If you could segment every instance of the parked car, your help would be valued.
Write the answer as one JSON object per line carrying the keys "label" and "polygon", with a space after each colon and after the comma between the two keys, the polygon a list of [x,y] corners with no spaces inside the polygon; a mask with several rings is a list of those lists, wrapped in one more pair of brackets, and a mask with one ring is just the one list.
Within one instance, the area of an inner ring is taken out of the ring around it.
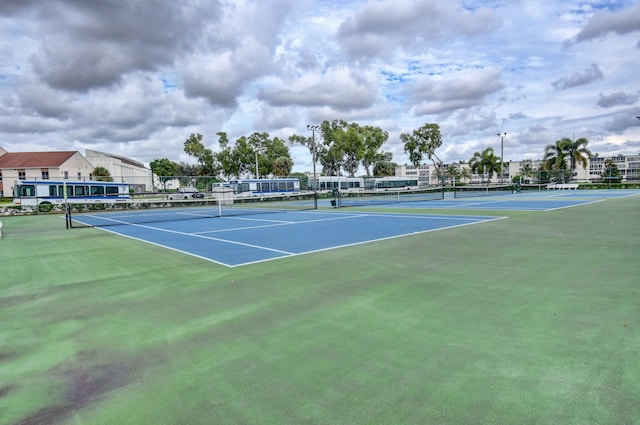
{"label": "parked car", "polygon": [[192,187],[179,187],[175,193],[168,194],[170,200],[178,199],[182,200],[183,199],[193,199],[204,198],[205,194]]}

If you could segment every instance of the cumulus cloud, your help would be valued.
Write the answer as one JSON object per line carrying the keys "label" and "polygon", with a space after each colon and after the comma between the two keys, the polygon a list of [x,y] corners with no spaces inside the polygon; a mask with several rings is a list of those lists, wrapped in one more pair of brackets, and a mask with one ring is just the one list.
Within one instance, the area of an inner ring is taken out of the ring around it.
{"label": "cumulus cloud", "polygon": [[551,84],[556,91],[563,91],[578,86],[585,85],[604,78],[604,75],[596,63],[587,68],[582,72],[576,73],[569,77],[563,77],[551,83]]}
{"label": "cumulus cloud", "polygon": [[83,92],[98,87],[105,87],[119,82],[124,73],[153,70],[173,62],[178,52],[191,50],[197,43],[204,24],[217,21],[219,5],[215,2],[208,3],[206,7],[195,0],[187,0],[183,2],[166,2],[162,0],[132,0],[124,3],[113,0],[100,2],[79,2],[68,0],[51,0],[34,6],[41,17],[41,31],[47,34],[47,38],[41,40],[41,48],[31,57],[34,72],[51,87]]}
{"label": "cumulus cloud", "polygon": [[368,108],[376,101],[377,85],[377,79],[370,73],[352,71],[345,67],[331,68],[322,74],[310,74],[305,77],[288,83],[284,86],[280,85],[278,87],[266,88],[259,92],[258,98],[275,106],[285,106],[298,105],[310,107],[317,107],[326,106],[338,111],[348,111],[355,108]]}
{"label": "cumulus cloud", "polygon": [[423,50],[427,47],[438,45],[444,41],[462,37],[474,37],[488,32],[497,27],[497,20],[491,11],[483,8],[473,11],[464,8],[450,1],[439,0],[425,1],[408,1],[383,0],[366,2],[362,8],[341,24],[338,33],[338,39],[350,57],[358,59],[391,55],[398,46],[408,50],[415,49]]}
{"label": "cumulus cloud", "polygon": [[436,79],[426,77],[405,86],[404,93],[408,98],[407,103],[413,106],[416,115],[428,115],[445,113],[478,105],[489,95],[501,90],[504,86],[500,81],[501,70],[495,68],[485,68],[485,69],[463,72],[450,78]]}
{"label": "cumulus cloud", "polygon": [[620,105],[633,105],[638,101],[639,97],[638,93],[634,94],[629,94],[622,92],[618,92],[607,95],[600,93],[599,98],[597,105],[604,108],[608,108]]}
{"label": "cumulus cloud", "polygon": [[592,40],[606,35],[612,33],[622,35],[638,31],[640,31],[640,3],[628,9],[614,12],[605,9],[596,12],[578,34],[573,38],[566,43],[568,44],[578,43]]}
{"label": "cumulus cloud", "polygon": [[195,55],[186,62],[186,68],[183,72],[185,94],[190,97],[199,97],[207,99],[211,104],[227,107],[236,106],[236,99],[251,81],[271,71],[274,65],[272,51],[258,40],[252,37],[245,37],[235,51],[227,51],[217,55]]}

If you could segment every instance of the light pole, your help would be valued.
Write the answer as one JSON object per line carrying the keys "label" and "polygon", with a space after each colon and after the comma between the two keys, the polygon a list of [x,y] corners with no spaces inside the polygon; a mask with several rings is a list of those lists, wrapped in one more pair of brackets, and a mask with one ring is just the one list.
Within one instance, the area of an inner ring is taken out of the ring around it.
{"label": "light pole", "polygon": [[256,149],[255,154],[255,163],[256,175],[256,179],[259,179],[259,174],[258,157],[258,152]]}
{"label": "light pole", "polygon": [[307,129],[312,130],[312,149],[313,171],[313,178],[314,200],[314,209],[317,209],[318,195],[317,189],[318,183],[316,173],[316,154],[317,154],[315,138],[315,131],[320,131],[322,126],[316,125],[307,125]]}
{"label": "light pole", "polygon": [[501,184],[504,176],[504,158],[503,154],[504,148],[503,150],[504,144],[504,138],[505,138],[507,134],[505,131],[504,133],[500,133],[496,134],[501,138],[501,176],[500,180]]}

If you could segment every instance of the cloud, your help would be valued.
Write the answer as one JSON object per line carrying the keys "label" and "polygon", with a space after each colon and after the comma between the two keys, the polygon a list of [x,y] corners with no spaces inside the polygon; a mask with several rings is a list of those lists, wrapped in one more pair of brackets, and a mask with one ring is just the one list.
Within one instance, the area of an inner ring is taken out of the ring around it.
{"label": "cloud", "polygon": [[608,10],[601,10],[595,13],[581,31],[573,38],[566,43],[568,45],[593,40],[600,37],[603,37],[610,33],[615,33],[619,35],[629,34],[636,31],[640,31],[640,3],[628,9],[615,12]]}
{"label": "cloud", "polygon": [[274,66],[273,61],[273,54],[269,47],[252,37],[245,37],[235,51],[226,51],[217,55],[194,55],[185,62],[186,68],[183,72],[185,94],[190,97],[207,99],[211,104],[226,107],[232,107],[236,105],[236,98],[240,95],[250,82],[272,71]]}
{"label": "cloud", "polygon": [[463,8],[450,1],[439,0],[425,1],[402,1],[388,0],[374,1],[366,1],[364,6],[340,25],[337,36],[338,40],[350,57],[357,59],[389,56],[398,47],[408,50],[420,50],[439,45],[444,41],[464,37],[474,37],[491,31],[497,27],[497,20],[491,10],[483,8],[473,11]]}
{"label": "cloud", "polygon": [[622,92],[617,92],[608,95],[604,95],[600,92],[599,99],[597,105],[604,108],[608,108],[620,105],[633,105],[638,101],[639,97],[638,93],[634,94],[629,94]]}
{"label": "cloud", "polygon": [[611,119],[605,122],[604,125],[605,130],[614,134],[621,134],[626,130],[630,128],[638,127],[638,118],[635,117],[640,115],[640,108],[635,107],[630,110],[626,110],[614,114]]}
{"label": "cloud", "polygon": [[351,70],[345,67],[327,69],[323,74],[310,74],[302,78],[274,87],[262,89],[258,94],[258,98],[274,106],[285,106],[328,107],[336,111],[347,111],[357,108],[368,108],[375,102],[377,90],[377,78],[369,72]]}
{"label": "cloud", "polygon": [[207,7],[195,0],[187,0],[180,2],[168,2],[161,0],[133,0],[125,2],[110,0],[99,2],[85,2],[66,0],[51,0],[34,6],[40,18],[40,31],[48,36],[41,40],[40,48],[31,58],[34,72],[51,87],[82,92],[98,87],[107,87],[120,81],[123,75],[130,72],[154,70],[161,66],[173,63],[175,58],[197,46],[202,27],[216,21],[219,14],[217,2],[209,2]]}
{"label": "cloud", "polygon": [[556,91],[561,91],[578,86],[585,85],[604,78],[604,75],[596,63],[590,65],[590,67],[585,69],[582,73],[576,73],[569,77],[563,77],[551,83],[551,84]]}
{"label": "cloud", "polygon": [[418,80],[406,85],[403,90],[407,98],[407,104],[413,106],[416,115],[422,115],[441,114],[478,105],[489,95],[501,90],[504,86],[500,81],[501,70],[494,68],[486,68],[479,70],[463,71],[452,77],[435,79],[430,77]]}

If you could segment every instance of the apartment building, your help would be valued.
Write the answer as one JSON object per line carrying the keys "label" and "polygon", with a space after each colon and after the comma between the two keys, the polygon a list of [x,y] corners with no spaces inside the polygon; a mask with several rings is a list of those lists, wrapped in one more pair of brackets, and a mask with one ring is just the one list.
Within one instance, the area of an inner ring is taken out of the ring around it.
{"label": "apartment building", "polygon": [[[640,154],[637,155],[618,155],[607,157],[601,157],[597,156],[587,161],[586,168],[579,164],[574,171],[573,181],[580,182],[591,182],[600,181],[605,167],[605,160],[611,159],[620,171],[622,182],[640,181]],[[466,183],[481,183],[489,180],[494,183],[503,182],[511,182],[513,177],[521,174],[526,169],[537,171],[542,164],[542,160],[524,160],[504,162],[505,168],[502,177],[496,173],[490,176],[471,173],[468,163],[461,163],[445,164],[445,167],[453,166],[460,170],[466,169],[471,178],[462,179]],[[395,168],[395,175],[401,177],[418,177],[420,185],[435,185],[440,184],[436,168],[433,164],[423,164],[416,168],[412,165],[402,165]],[[531,181],[537,180],[535,174]]]}

